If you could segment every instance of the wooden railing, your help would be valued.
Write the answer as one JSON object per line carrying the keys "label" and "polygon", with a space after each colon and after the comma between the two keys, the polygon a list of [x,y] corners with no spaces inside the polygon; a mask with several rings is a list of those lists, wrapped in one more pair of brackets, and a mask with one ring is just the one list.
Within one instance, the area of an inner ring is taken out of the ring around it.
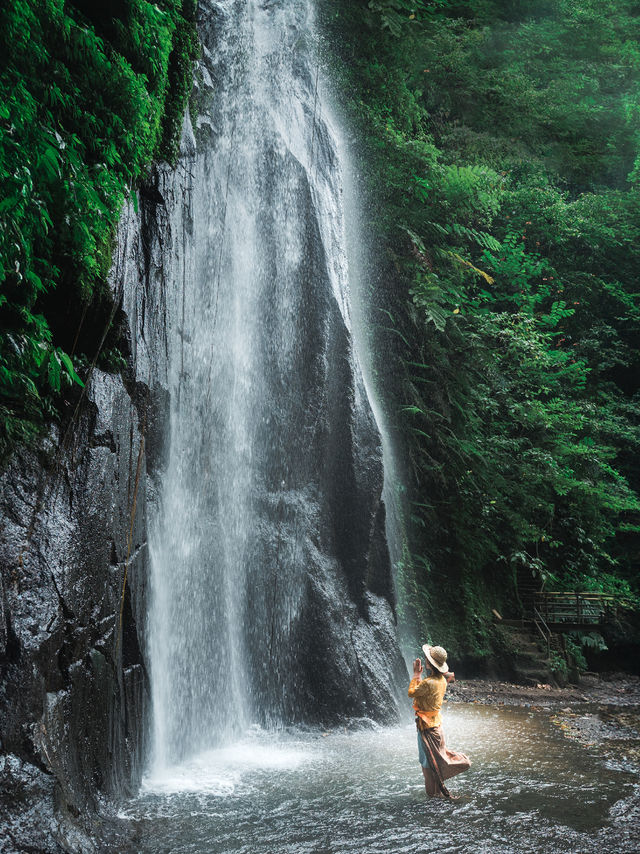
{"label": "wooden railing", "polygon": [[596,593],[572,592],[539,592],[534,594],[534,616],[542,617],[547,624],[599,625],[608,615],[615,615],[618,605],[618,600],[612,596]]}

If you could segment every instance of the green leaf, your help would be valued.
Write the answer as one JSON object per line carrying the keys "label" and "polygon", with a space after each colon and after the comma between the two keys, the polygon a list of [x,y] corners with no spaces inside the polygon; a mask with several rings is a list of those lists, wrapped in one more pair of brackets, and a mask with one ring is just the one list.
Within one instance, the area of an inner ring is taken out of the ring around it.
{"label": "green leaf", "polygon": [[46,362],[47,370],[47,377],[49,385],[55,392],[59,392],[61,387],[61,365],[57,354],[55,351],[50,353]]}
{"label": "green leaf", "polygon": [[57,352],[62,364],[65,368],[69,376],[74,382],[84,388],[84,383],[77,374],[74,368],[72,360],[68,354],[59,348],[58,347]]}

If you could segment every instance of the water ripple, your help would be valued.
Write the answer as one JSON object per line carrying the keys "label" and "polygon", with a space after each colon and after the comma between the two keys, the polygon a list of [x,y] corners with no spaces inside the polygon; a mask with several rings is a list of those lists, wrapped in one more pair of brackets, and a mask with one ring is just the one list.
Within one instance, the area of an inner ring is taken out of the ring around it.
{"label": "water ripple", "polygon": [[374,731],[290,734],[277,736],[255,731],[242,743],[206,753],[155,778],[147,778],[138,798],[121,814],[138,827],[139,839],[134,851],[144,854],[321,854],[426,854],[434,851],[503,854],[602,854],[635,850],[612,840],[609,810],[624,814],[620,800],[633,795],[635,779],[631,774],[608,768],[583,746],[566,741],[546,717],[529,711],[458,706],[448,711],[445,725],[449,744],[468,753],[474,762],[469,772],[451,781],[451,789],[461,797],[458,802],[426,801],[416,751],[415,730],[410,726]]}

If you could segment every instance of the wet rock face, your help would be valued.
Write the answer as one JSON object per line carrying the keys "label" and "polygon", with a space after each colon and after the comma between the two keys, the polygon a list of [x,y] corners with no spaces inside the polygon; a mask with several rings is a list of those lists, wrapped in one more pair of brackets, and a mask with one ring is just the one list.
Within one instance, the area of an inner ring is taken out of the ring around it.
{"label": "wet rock face", "polygon": [[113,796],[129,790],[138,776],[141,756],[140,719],[144,709],[145,677],[135,630],[139,604],[131,590],[141,592],[145,571],[145,477],[143,463],[132,533],[132,545],[121,622],[120,606],[131,519],[131,509],[140,440],[139,413],[118,377],[95,372],[69,447],[59,452],[61,437],[53,432],[38,450],[17,454],[1,478],[0,509],[3,521],[0,537],[2,643],[0,647],[0,734],[5,768],[11,769],[11,778],[44,795],[55,782],[60,804],[73,815],[92,809],[98,790]]}
{"label": "wet rock face", "polygon": [[[54,838],[57,832],[58,826],[54,811],[54,780],[49,774],[29,763],[24,762],[12,755],[0,755],[0,809],[2,813],[2,822],[0,826],[0,852],[28,851],[36,851],[42,854],[60,854],[63,850]],[[25,848],[26,843],[32,847]]]}
{"label": "wet rock face", "polygon": [[[161,286],[150,301],[147,297],[153,260],[144,247],[157,242],[162,223],[156,200],[141,200],[139,217],[130,208],[123,214],[112,278],[113,293],[127,311],[122,321],[129,335],[130,364],[124,376],[94,370],[73,420],[63,428],[54,427],[37,448],[17,453],[0,476],[0,772],[4,807],[0,815],[0,841],[8,834],[16,851],[94,850],[82,827],[89,823],[101,797],[118,798],[134,792],[140,779],[144,749],[143,738],[149,688],[142,651],[147,565],[147,501],[154,494],[153,473],[162,465],[166,393],[158,379],[163,367],[162,314],[156,310]],[[154,376],[148,368],[152,362],[158,367]]]}

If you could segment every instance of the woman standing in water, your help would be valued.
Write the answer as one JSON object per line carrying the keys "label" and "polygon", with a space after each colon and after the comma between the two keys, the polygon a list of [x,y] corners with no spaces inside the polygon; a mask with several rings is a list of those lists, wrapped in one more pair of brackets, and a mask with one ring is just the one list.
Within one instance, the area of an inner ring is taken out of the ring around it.
{"label": "woman standing in water", "polygon": [[423,772],[427,797],[452,798],[444,783],[449,778],[468,769],[471,763],[466,755],[450,751],[446,747],[440,711],[448,682],[453,680],[453,673],[449,674],[449,679],[444,674],[448,674],[447,653],[443,648],[438,646],[432,647],[425,644],[422,648],[424,653],[427,667],[427,677],[422,679],[423,669],[420,658],[413,662],[413,676],[407,694],[414,699],[413,707],[416,715],[419,759]]}

